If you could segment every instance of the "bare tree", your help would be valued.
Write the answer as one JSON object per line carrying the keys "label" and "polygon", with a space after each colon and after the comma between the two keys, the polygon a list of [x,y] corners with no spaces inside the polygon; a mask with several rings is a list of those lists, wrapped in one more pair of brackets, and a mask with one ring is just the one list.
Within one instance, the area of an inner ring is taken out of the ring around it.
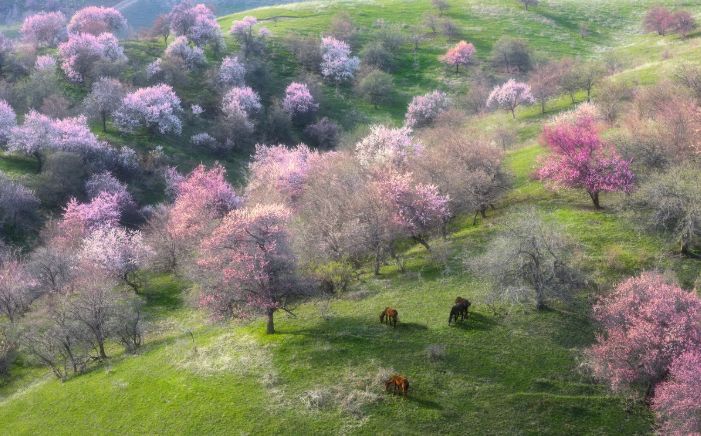
{"label": "bare tree", "polygon": [[550,302],[567,302],[573,293],[582,283],[579,272],[574,268],[573,255],[573,245],[556,226],[543,220],[533,208],[508,218],[510,225],[490,244],[485,255],[476,260],[467,259],[466,264],[469,269],[490,279],[493,285],[494,298],[512,304],[534,304],[537,310],[545,309]]}
{"label": "bare tree", "polygon": [[443,16],[444,13],[450,8],[450,4],[445,0],[432,0],[432,4],[435,9],[439,11],[439,16]]}

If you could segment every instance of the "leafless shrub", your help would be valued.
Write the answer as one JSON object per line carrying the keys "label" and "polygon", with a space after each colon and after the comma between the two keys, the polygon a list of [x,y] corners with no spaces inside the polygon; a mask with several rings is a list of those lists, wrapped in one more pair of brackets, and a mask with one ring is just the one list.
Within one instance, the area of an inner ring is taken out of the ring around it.
{"label": "leafless shrub", "polygon": [[430,344],[425,348],[425,352],[426,356],[431,362],[435,362],[440,361],[444,359],[446,355],[446,346],[441,344]]}

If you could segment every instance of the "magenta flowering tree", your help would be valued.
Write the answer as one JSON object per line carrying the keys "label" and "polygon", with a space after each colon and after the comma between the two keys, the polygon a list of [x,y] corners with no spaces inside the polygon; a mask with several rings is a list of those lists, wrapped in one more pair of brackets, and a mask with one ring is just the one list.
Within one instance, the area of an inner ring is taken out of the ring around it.
{"label": "magenta flowering tree", "polygon": [[174,238],[184,240],[192,238],[196,239],[208,229],[212,221],[221,218],[229,212],[241,205],[241,198],[237,196],[233,188],[226,180],[226,170],[220,164],[208,169],[200,164],[185,178],[177,178],[173,189],[176,193],[176,199],[170,212],[168,224],[168,231]]}
{"label": "magenta flowering tree", "polygon": [[223,59],[219,69],[218,77],[220,84],[226,87],[239,87],[244,86],[245,82],[244,81],[246,70],[245,66],[239,60],[237,56],[228,56]]}
{"label": "magenta flowering tree", "polygon": [[449,107],[450,101],[447,95],[441,91],[436,90],[421,96],[415,96],[409,104],[405,118],[405,126],[412,128],[420,128],[430,126],[440,114],[446,111]]}
{"label": "magenta flowering tree", "polygon": [[269,146],[258,144],[256,148],[256,152],[249,166],[249,180],[247,186],[247,197],[260,202],[268,202],[281,203],[293,207],[301,196],[310,169],[319,158],[319,153],[312,151],[303,143],[291,149],[283,145]]}
{"label": "magenta flowering tree", "polygon": [[123,15],[117,9],[109,7],[89,6],[76,12],[72,17],[68,25],[68,31],[73,34],[88,33],[96,36],[105,33],[116,33],[126,30],[127,22]]}
{"label": "magenta flowering tree", "polygon": [[554,125],[545,126],[542,137],[552,153],[543,160],[541,168],[537,172],[537,177],[549,181],[554,188],[564,188],[585,189],[597,209],[601,208],[600,203],[600,193],[618,191],[629,193],[633,190],[635,177],[630,168],[630,163],[619,155],[615,148],[601,140],[594,118],[588,114],[575,114],[573,119],[562,119]]}
{"label": "magenta flowering tree", "polygon": [[78,256],[79,265],[89,270],[96,270],[101,271],[107,276],[121,281],[130,287],[138,294],[140,290],[140,285],[134,274],[139,270],[144,267],[151,252],[150,247],[144,242],[142,234],[138,231],[130,231],[118,226],[102,226],[93,230],[83,239]]}
{"label": "magenta flowering tree", "polygon": [[42,12],[26,17],[23,23],[20,31],[24,40],[38,46],[45,46],[54,47],[66,37],[66,25],[67,21],[65,16],[61,11],[56,12]]}
{"label": "magenta flowering tree", "polygon": [[690,350],[674,359],[670,366],[668,379],[656,387],[652,406],[657,415],[661,434],[678,435],[684,435],[701,434],[701,350]]}
{"label": "magenta flowering tree", "polygon": [[323,77],[336,83],[347,81],[353,78],[359,66],[359,58],[351,56],[351,50],[349,45],[345,42],[329,36],[322,38],[321,47],[322,60],[321,65],[321,73]]}
{"label": "magenta flowering tree", "polygon": [[655,385],[665,378],[674,359],[686,351],[696,349],[701,345],[701,299],[694,294],[667,283],[662,275],[645,273],[637,277],[631,278],[617,286],[611,294],[601,299],[594,308],[594,316],[604,330],[597,337],[596,343],[587,352],[594,375],[598,378],[607,382],[614,391],[639,388],[651,395]]}
{"label": "magenta flowering tree", "polygon": [[455,68],[456,73],[458,73],[460,66],[465,66],[469,65],[473,58],[476,51],[474,45],[463,40],[459,42],[440,57],[440,61],[445,64]]}
{"label": "magenta flowering tree", "polygon": [[203,4],[194,4],[190,1],[183,1],[174,7],[169,15],[170,27],[172,32],[177,36],[185,36],[196,45],[201,47],[210,44],[214,44],[217,48],[221,42],[221,29],[216,20],[216,16],[208,7]]}
{"label": "magenta flowering tree", "polygon": [[203,287],[203,291],[200,297],[200,305],[219,317],[245,316],[249,313],[264,313],[267,317],[267,334],[274,334],[274,313],[280,309],[288,311],[287,306],[297,293],[295,277],[295,259],[290,246],[290,233],[289,229],[290,211],[281,205],[269,204],[232,211],[224,218],[219,226],[201,244],[198,264],[211,278],[211,285]]}
{"label": "magenta flowering tree", "polygon": [[314,112],[318,107],[307,85],[303,83],[293,82],[287,86],[282,104],[283,109],[292,116],[308,114]]}
{"label": "magenta flowering tree", "polygon": [[0,259],[0,315],[4,315],[12,323],[16,322],[20,316],[25,313],[36,296],[34,291],[38,284],[27,269],[25,264],[13,258],[4,260]]}
{"label": "magenta flowering tree", "polygon": [[428,242],[430,235],[446,223],[450,216],[448,197],[440,194],[438,188],[434,185],[415,183],[411,173],[401,173],[389,171],[376,174],[377,191],[382,195],[384,200],[389,206],[394,223],[402,232],[407,234],[414,240],[430,251],[430,246]]}
{"label": "magenta flowering tree", "polygon": [[126,61],[123,50],[115,36],[110,33],[103,33],[97,36],[87,33],[82,33],[78,34],[71,34],[66,42],[59,45],[59,56],[62,62],[61,66],[68,79],[74,82],[82,82],[89,76],[92,71],[94,66],[97,61],[116,63]]}
{"label": "magenta flowering tree", "polygon": [[175,93],[171,85],[160,84],[151,87],[141,88],[127,95],[123,98],[121,106],[114,114],[115,121],[120,130],[127,132],[132,132],[138,128],[143,127],[147,128],[151,131],[157,130],[162,134],[173,134],[180,135],[182,131],[182,123],[179,116],[183,111],[180,98]]}
{"label": "magenta flowering tree", "polygon": [[206,64],[206,58],[203,49],[197,46],[191,46],[187,37],[185,36],[178,36],[167,48],[165,51],[165,57],[173,60],[177,60],[191,70],[199,68]]}
{"label": "magenta flowering tree", "polygon": [[10,137],[11,131],[17,124],[17,118],[15,113],[12,107],[4,100],[0,99],[0,147],[4,147],[7,143]]}
{"label": "magenta flowering tree", "polygon": [[356,144],[355,149],[356,157],[363,167],[385,166],[402,170],[407,168],[411,159],[415,158],[422,152],[423,148],[422,144],[414,140],[408,127],[394,129],[381,125],[376,125],[371,127],[370,133],[364,138]]}
{"label": "magenta flowering tree", "polygon": [[532,104],[535,100],[531,92],[530,85],[510,79],[506,82],[493,88],[487,100],[487,106],[491,107],[495,107],[507,110],[511,112],[515,120],[515,111],[518,106]]}

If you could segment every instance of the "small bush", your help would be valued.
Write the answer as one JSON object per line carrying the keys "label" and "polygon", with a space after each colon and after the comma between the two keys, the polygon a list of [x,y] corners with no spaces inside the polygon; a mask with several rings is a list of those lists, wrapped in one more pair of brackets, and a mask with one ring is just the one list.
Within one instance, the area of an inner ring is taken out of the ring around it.
{"label": "small bush", "polygon": [[431,362],[435,362],[440,361],[444,359],[446,355],[446,346],[439,344],[431,344],[426,347],[425,352],[426,356]]}

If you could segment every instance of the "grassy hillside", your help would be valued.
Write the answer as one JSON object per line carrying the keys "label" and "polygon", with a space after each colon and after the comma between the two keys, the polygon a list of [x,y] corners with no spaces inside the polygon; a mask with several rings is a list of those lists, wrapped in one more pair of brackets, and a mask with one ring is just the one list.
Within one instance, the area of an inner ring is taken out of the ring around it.
{"label": "grassy hillside", "polygon": [[[546,117],[570,107],[569,96],[552,101],[544,118],[536,107],[518,110],[516,120],[500,112],[471,119],[466,127],[486,131],[508,123],[519,132],[519,144],[507,154],[506,164],[514,176],[514,187],[488,218],[473,226],[470,218],[455,222],[445,246],[435,241],[446,262],[418,247],[409,247],[406,275],[387,265],[378,279],[366,272],[350,293],[339,297],[312,301],[297,307],[296,316],[278,315],[276,335],[265,336],[263,320],[212,325],[188,305],[188,283],[171,276],[149,276],[147,290],[149,323],[145,346],[137,356],[124,356],[115,344],[109,362],[63,384],[25,360],[18,363],[10,380],[0,386],[0,434],[82,434],[100,431],[110,434],[278,434],[622,434],[645,434],[653,432],[652,417],[645,405],[614,396],[580,371],[580,351],[595,339],[588,309],[594,296],[622,278],[656,266],[676,273],[683,285],[690,286],[701,270],[701,262],[676,257],[666,241],[640,232],[610,206],[618,201],[615,195],[603,197],[604,211],[593,210],[584,192],[553,193],[529,177],[542,150],[535,140]],[[614,57],[620,64],[619,79],[649,84],[682,61],[701,62],[698,34],[685,41],[639,34],[640,19],[649,4],[665,3],[701,12],[701,6],[694,1],[580,0],[549,0],[527,12],[513,0],[452,0],[448,15],[461,26],[463,38],[476,44],[480,61],[485,61],[494,42],[503,34],[522,36],[539,53],[550,56]],[[547,219],[562,226],[582,246],[582,265],[599,290],[581,294],[570,308],[539,313],[523,310],[496,314],[483,303],[487,285],[465,272],[464,264],[479,253],[504,224],[504,215],[525,205],[535,206]],[[376,19],[413,25],[431,8],[428,0],[352,0],[288,5],[244,12],[264,19],[274,35],[273,76],[280,90],[298,72],[279,40],[287,33],[321,34],[337,11],[348,11],[359,26],[369,28]],[[416,70],[410,50],[404,49],[395,79],[401,97],[391,105],[375,109],[353,97],[348,89],[327,89],[321,109],[341,118],[354,107],[367,121],[400,121],[409,96],[438,87],[461,95],[467,76],[453,76],[436,59],[452,42],[433,36],[422,43]],[[409,399],[384,394],[380,379],[391,370],[406,374],[412,383]],[[457,327],[447,326],[448,311],[457,294],[475,301],[470,321]],[[180,139],[167,138],[160,142],[170,155],[190,164],[210,157],[191,154]],[[17,178],[34,172],[32,161],[0,155],[0,169]],[[399,310],[400,322],[396,329],[377,323],[380,310],[390,304]],[[108,139],[146,149],[155,146],[149,138],[112,136]],[[129,56],[145,56],[158,48],[142,41],[129,44]],[[235,156],[228,163],[236,178],[245,156]],[[591,27],[592,36],[581,39],[578,29],[583,21]],[[221,18],[224,29],[244,13]],[[197,102],[197,92],[183,100]]]}

